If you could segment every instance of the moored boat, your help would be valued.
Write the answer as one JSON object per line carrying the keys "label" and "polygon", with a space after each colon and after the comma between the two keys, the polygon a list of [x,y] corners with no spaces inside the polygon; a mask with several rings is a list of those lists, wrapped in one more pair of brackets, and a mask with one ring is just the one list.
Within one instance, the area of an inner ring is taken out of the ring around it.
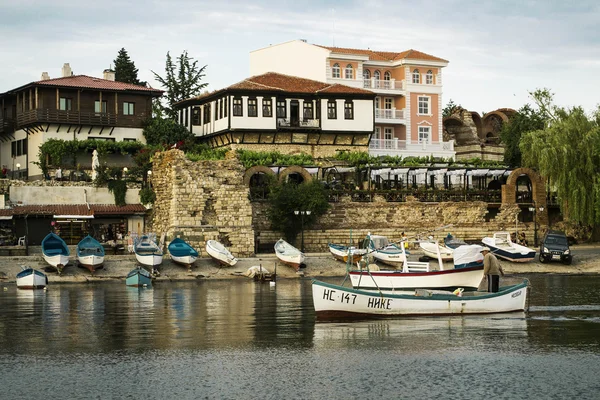
{"label": "moored boat", "polygon": [[463,245],[454,249],[453,257],[454,267],[456,269],[475,267],[483,267],[483,255],[481,252],[484,246],[476,245]]}
{"label": "moored boat", "polygon": [[491,237],[484,237],[481,242],[486,246],[490,248],[491,252],[497,256],[512,262],[526,262],[534,260],[536,254],[535,250],[512,242],[509,232],[497,232]]}
{"label": "moored boat", "polygon": [[401,243],[400,246],[390,242],[387,237],[378,235],[372,235],[369,233],[365,239],[364,248],[368,249],[368,254],[372,255],[377,260],[388,265],[396,267],[402,267],[404,261],[403,250],[404,243]]}
{"label": "moored boat", "polygon": [[89,235],[88,235],[79,242],[76,249],[77,257],[79,264],[88,269],[92,273],[103,267],[105,252],[104,247],[95,239]]}
{"label": "moored boat", "polygon": [[61,274],[64,267],[68,265],[69,261],[70,251],[64,240],[57,235],[51,232],[43,239],[41,244],[43,257],[47,263],[56,268],[59,274]]}
{"label": "moored boat", "polygon": [[291,266],[297,270],[304,264],[305,259],[305,255],[299,250],[284,240],[280,239],[275,243],[274,248],[275,252],[278,259],[285,264]]}
{"label": "moored boat", "polygon": [[150,273],[142,267],[138,266],[129,272],[126,278],[126,286],[140,287],[151,286],[152,282],[152,278]]}
{"label": "moored boat", "polygon": [[177,263],[184,265],[190,268],[193,263],[198,259],[199,253],[194,248],[181,238],[175,238],[170,242],[168,246],[168,250],[172,260]]}
{"label": "moored boat", "polygon": [[444,239],[444,243],[446,247],[453,249],[455,249],[460,246],[466,245],[468,244],[464,241],[460,239],[455,238],[452,234],[448,233],[446,237]]}
{"label": "moored boat", "polygon": [[163,260],[163,252],[161,248],[157,245],[153,238],[149,235],[143,235],[135,241],[134,246],[134,251],[138,262],[143,265],[153,267],[157,266],[161,264]]}
{"label": "moored boat", "polygon": [[22,289],[42,289],[46,287],[48,283],[48,279],[46,275],[42,272],[29,267],[21,266],[22,270],[16,276],[16,280],[17,288]]}
{"label": "moored boat", "polygon": [[347,246],[330,243],[328,245],[329,250],[334,257],[338,260],[347,262],[350,257],[353,264],[359,261],[366,253],[368,249],[358,249],[352,246],[349,247]]}
{"label": "moored boat", "polygon": [[234,266],[238,261],[223,244],[215,240],[208,240],[206,243],[206,251],[211,257],[222,265],[227,266]]}
{"label": "moored boat", "polygon": [[437,251],[439,250],[441,257],[443,261],[451,261],[453,258],[453,249],[449,248],[444,245],[439,244],[436,242],[426,241],[422,241],[418,243],[421,250],[422,250],[424,255],[430,258],[437,259],[438,257]]}
{"label": "moored boat", "polygon": [[410,316],[468,314],[483,314],[522,311],[526,309],[528,290],[528,280],[516,285],[501,287],[499,292],[495,293],[481,292],[464,292],[459,291],[451,292],[431,291],[424,289],[418,289],[412,294],[396,294],[354,289],[313,280],[312,285],[313,304],[318,319],[324,319]]}

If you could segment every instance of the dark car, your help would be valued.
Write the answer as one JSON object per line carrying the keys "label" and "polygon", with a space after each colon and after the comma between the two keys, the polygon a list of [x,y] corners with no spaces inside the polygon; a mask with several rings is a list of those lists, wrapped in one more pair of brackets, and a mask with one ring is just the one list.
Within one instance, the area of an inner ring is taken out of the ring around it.
{"label": "dark car", "polygon": [[572,255],[569,246],[567,237],[563,232],[550,230],[546,233],[541,243],[540,250],[539,260],[543,263],[553,260],[559,260],[565,264],[571,264],[572,260]]}

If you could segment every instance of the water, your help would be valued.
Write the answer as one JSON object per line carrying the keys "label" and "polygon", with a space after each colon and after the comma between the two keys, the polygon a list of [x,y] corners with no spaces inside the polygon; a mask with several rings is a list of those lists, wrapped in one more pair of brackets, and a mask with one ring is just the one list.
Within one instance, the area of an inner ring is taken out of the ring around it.
{"label": "water", "polygon": [[[121,283],[85,285],[52,285],[48,291],[17,291],[13,284],[0,293],[0,399],[101,399],[108,398],[195,399],[200,398],[255,399],[452,398],[599,398],[600,385],[600,276],[531,275],[531,312],[485,316],[415,318],[337,323],[315,322],[309,280],[280,280],[274,287],[245,280],[159,283],[152,289],[132,289]],[[339,278],[327,280],[339,283]]]}

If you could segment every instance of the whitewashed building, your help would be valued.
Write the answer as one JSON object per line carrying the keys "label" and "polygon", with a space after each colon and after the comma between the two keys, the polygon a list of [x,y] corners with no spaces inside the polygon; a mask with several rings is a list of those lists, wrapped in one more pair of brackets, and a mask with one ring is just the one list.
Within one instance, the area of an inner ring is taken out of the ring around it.
{"label": "whitewashed building", "polygon": [[269,71],[297,76],[331,84],[336,83],[373,92],[376,96],[374,103],[375,126],[369,147],[369,152],[374,155],[428,156],[455,158],[454,141],[443,142],[442,108],[442,69],[448,65],[448,61],[416,50],[392,52],[322,46],[307,43],[303,40],[294,40],[250,52],[250,75],[258,75]]}

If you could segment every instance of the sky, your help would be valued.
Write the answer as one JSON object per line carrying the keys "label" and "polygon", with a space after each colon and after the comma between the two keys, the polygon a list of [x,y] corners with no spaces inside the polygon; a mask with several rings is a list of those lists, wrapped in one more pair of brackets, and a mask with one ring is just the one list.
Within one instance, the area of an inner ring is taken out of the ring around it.
{"label": "sky", "polygon": [[547,87],[555,96],[555,104],[566,107],[581,106],[590,113],[599,105],[600,75],[600,3],[596,0],[582,0],[577,2],[524,0],[470,1],[464,0],[428,1],[330,0],[279,1],[130,0],[76,1],[68,0],[0,0],[0,93],[40,79],[43,70],[53,78],[60,77],[62,64],[69,63],[74,73],[102,77],[102,71],[111,66],[120,48],[125,48],[139,70],[138,77],[160,89],[152,70],[163,76],[167,51],[175,57],[185,51],[206,67],[204,80],[211,91],[225,87],[249,77],[249,53],[254,50],[296,39],[323,45],[399,52],[414,49],[448,60],[449,64],[443,71],[443,106],[451,99],[470,111],[486,112],[505,107],[516,109],[533,102],[528,92]]}

